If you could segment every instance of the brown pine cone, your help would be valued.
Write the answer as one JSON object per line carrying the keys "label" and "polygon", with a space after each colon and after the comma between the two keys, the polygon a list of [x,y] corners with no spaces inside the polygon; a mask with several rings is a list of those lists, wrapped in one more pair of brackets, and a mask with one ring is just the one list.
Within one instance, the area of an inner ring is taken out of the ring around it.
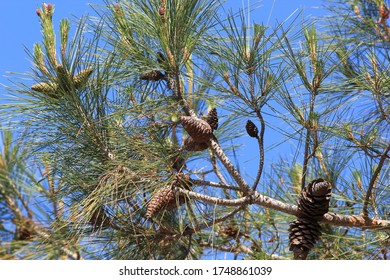
{"label": "brown pine cone", "polygon": [[156,70],[151,70],[153,71],[145,72],[141,73],[140,75],[140,79],[143,80],[154,81],[158,81],[164,79],[165,75],[160,71]]}
{"label": "brown pine cone", "polygon": [[306,259],[309,252],[315,245],[321,235],[320,226],[317,221],[309,219],[302,218],[298,218],[298,219],[290,223],[289,232],[290,232],[289,237],[289,250],[294,252],[294,260],[302,260]]}
{"label": "brown pine cone", "polygon": [[255,138],[259,138],[258,134],[259,132],[257,126],[250,120],[248,120],[246,124],[246,130],[249,136]]}
{"label": "brown pine cone", "polygon": [[178,187],[183,188],[188,190],[191,188],[192,184],[188,175],[180,174],[170,185],[166,186],[161,189],[152,197],[147,206],[146,216],[148,219],[152,218],[160,212],[160,211],[171,210],[175,209],[186,201],[186,197],[180,194],[175,194],[172,187]]}
{"label": "brown pine cone", "polygon": [[206,121],[210,126],[212,130],[214,130],[218,129],[218,116],[216,108],[212,108],[208,113],[205,119]]}
{"label": "brown pine cone", "polygon": [[317,220],[321,218],[324,214],[328,212],[331,195],[331,191],[332,187],[330,183],[321,178],[319,178],[309,183],[300,193],[298,197],[298,202],[299,216]]}
{"label": "brown pine cone", "polygon": [[194,141],[192,137],[189,137],[185,139],[183,143],[183,148],[188,151],[202,151],[207,149],[208,147],[207,143],[199,143]]}
{"label": "brown pine cone", "polygon": [[184,116],[180,116],[180,121],[187,132],[192,138],[195,142],[199,143],[203,143],[207,142],[210,138],[212,134],[212,129],[209,124],[205,121],[195,117]]}

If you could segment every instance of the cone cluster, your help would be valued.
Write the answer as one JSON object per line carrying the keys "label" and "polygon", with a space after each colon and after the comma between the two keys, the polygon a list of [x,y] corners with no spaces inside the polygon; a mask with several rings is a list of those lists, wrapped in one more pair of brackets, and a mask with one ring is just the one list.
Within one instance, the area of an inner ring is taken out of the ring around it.
{"label": "cone cluster", "polygon": [[315,245],[321,234],[321,228],[318,222],[324,214],[328,212],[331,193],[331,184],[323,179],[319,178],[309,183],[301,192],[298,197],[298,219],[290,223],[289,232],[289,241],[290,251],[293,251],[294,255],[294,259],[302,260],[307,258],[307,256],[310,251]]}
{"label": "cone cluster", "polygon": [[174,187],[178,187],[186,189],[190,189],[191,184],[189,182],[189,176],[183,176],[183,178],[178,178],[173,180],[172,184],[166,186],[161,189],[152,197],[147,206],[146,212],[146,216],[148,219],[152,218],[162,211],[167,211],[175,209],[186,201],[186,197],[180,194],[174,193]]}
{"label": "cone cluster", "polygon": [[70,75],[62,65],[58,65],[56,68],[57,76],[54,82],[44,82],[35,84],[30,88],[33,90],[47,95],[54,98],[60,98],[62,94],[61,90],[68,92],[72,90],[72,86],[75,89],[81,89],[87,82],[93,71],[93,68],[87,68],[82,70],[78,73],[72,77]]}
{"label": "cone cluster", "polygon": [[187,132],[190,136],[186,138],[183,142],[183,148],[188,151],[202,151],[208,148],[207,142],[211,137],[214,130],[218,129],[218,117],[216,108],[212,108],[208,113],[208,114],[201,119],[194,117],[190,117],[186,116],[180,117],[180,121]]}

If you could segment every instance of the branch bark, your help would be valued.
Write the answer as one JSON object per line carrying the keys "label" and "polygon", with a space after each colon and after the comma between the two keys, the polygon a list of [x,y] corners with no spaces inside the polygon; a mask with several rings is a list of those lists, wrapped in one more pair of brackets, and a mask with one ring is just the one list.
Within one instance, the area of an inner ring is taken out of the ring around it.
{"label": "branch bark", "polygon": [[[288,204],[278,200],[263,195],[256,191],[252,196],[247,196],[236,199],[226,199],[218,198],[178,188],[175,190],[193,199],[198,200],[217,205],[230,206],[238,206],[247,205],[252,203],[261,206],[295,216],[299,216],[298,208],[296,205]],[[390,221],[388,220],[373,219],[359,215],[344,215],[328,212],[322,216],[321,222],[336,226],[341,226],[356,227],[364,229],[370,229],[377,230],[390,229]]]}

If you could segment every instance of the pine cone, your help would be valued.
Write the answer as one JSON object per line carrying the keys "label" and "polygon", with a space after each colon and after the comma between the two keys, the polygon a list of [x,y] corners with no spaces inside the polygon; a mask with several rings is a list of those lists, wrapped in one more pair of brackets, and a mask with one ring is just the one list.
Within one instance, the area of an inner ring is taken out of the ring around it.
{"label": "pine cone", "polygon": [[25,241],[30,240],[34,237],[33,224],[34,223],[30,220],[26,218],[22,218],[21,220],[18,220],[15,232],[15,237],[14,235],[15,240]]}
{"label": "pine cone", "polygon": [[186,189],[190,189],[192,184],[188,181],[189,179],[188,174],[187,176],[183,175],[183,177],[175,179],[171,185],[166,186],[161,189],[153,196],[149,202],[147,207],[146,216],[148,219],[153,217],[163,210],[172,210],[185,203],[186,199],[183,195],[177,194],[173,191],[173,187],[180,187]]}
{"label": "pine cone", "polygon": [[226,237],[233,238],[237,238],[239,235],[239,228],[237,226],[233,225],[228,225],[225,227],[221,228],[218,232],[219,235]]}
{"label": "pine cone", "polygon": [[193,139],[195,142],[199,143],[203,143],[207,142],[210,138],[212,134],[212,129],[209,124],[205,121],[195,117],[183,116],[180,119],[180,120],[184,128],[187,132]]}
{"label": "pine cone", "polygon": [[189,137],[185,139],[183,143],[183,148],[188,151],[202,151],[208,148],[208,147],[207,143],[201,143],[195,142],[193,138],[191,137]]}
{"label": "pine cone", "polygon": [[331,189],[332,187],[330,183],[321,178],[319,178],[309,183],[300,193],[298,197],[298,201],[299,217],[304,217],[317,220],[321,218],[324,214],[328,212],[331,195]]}
{"label": "pine cone", "polygon": [[160,52],[157,52],[157,60],[160,65],[164,66],[164,65],[166,62],[166,58],[164,54]]}
{"label": "pine cone", "polygon": [[43,82],[41,83],[35,84],[30,88],[33,90],[42,93],[48,94],[52,93],[51,94],[55,93],[58,89],[58,85],[57,84],[52,82],[46,83],[47,82]]}
{"label": "pine cone", "polygon": [[167,84],[167,88],[171,90],[175,93],[177,92],[177,89],[176,80],[168,75],[168,78],[166,80]]}
{"label": "pine cone", "polygon": [[157,70],[151,70],[153,71],[145,72],[141,73],[140,78],[141,80],[156,81],[162,80],[165,76],[163,73]]}
{"label": "pine cone", "polygon": [[71,79],[70,80],[70,75],[68,71],[64,66],[60,64],[56,68],[57,76],[57,80],[60,88],[67,92],[72,90],[73,83]]}
{"label": "pine cone", "polygon": [[91,68],[86,68],[81,71],[74,76],[74,80],[73,80],[75,88],[78,89],[82,87],[88,80],[93,71],[93,69]]}
{"label": "pine cone", "polygon": [[259,138],[258,134],[259,132],[257,126],[250,120],[248,120],[246,124],[246,130],[249,136],[255,138]]}
{"label": "pine cone", "polygon": [[290,223],[289,232],[290,232],[289,237],[289,250],[294,252],[294,260],[306,260],[307,256],[310,251],[315,245],[321,235],[320,226],[317,221],[309,219],[302,218],[298,218],[298,219]]}
{"label": "pine cone", "polygon": [[214,130],[218,129],[218,117],[216,108],[212,108],[208,113],[205,119],[206,121],[210,126],[212,130]]}

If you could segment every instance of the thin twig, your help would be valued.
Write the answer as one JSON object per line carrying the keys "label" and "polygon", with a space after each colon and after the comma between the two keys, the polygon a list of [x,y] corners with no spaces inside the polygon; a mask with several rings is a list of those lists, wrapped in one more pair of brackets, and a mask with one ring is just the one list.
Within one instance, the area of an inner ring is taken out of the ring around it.
{"label": "thin twig", "polygon": [[261,110],[256,110],[256,113],[261,125],[260,133],[258,139],[257,137],[259,149],[260,158],[259,156],[259,165],[257,174],[252,187],[252,190],[256,190],[258,184],[260,180],[264,166],[264,160],[265,156],[264,149],[264,140],[265,128],[265,124],[264,119],[260,111]]}
{"label": "thin twig", "polygon": [[203,186],[208,186],[220,188],[224,189],[228,189],[238,191],[242,190],[241,189],[235,186],[227,185],[228,184],[223,184],[215,182],[200,180],[192,179],[191,182],[196,185]]}
{"label": "thin twig", "polygon": [[377,180],[381,170],[382,170],[384,163],[390,150],[390,143],[382,154],[379,162],[377,167],[374,172],[373,176],[372,176],[368,186],[364,202],[363,206],[362,213],[364,217],[368,217],[368,208],[369,200],[371,199],[372,193],[375,183]]}

